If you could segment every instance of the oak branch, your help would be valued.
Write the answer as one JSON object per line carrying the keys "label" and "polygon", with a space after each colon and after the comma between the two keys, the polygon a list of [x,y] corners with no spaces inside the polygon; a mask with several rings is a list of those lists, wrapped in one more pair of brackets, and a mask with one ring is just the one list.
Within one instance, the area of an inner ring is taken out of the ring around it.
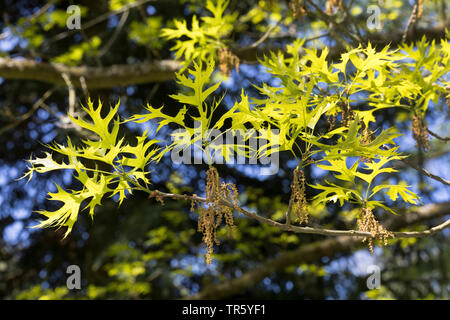
{"label": "oak branch", "polygon": [[[156,82],[164,82],[174,78],[175,72],[179,71],[181,66],[179,62],[172,60],[159,60],[148,62],[141,62],[134,64],[122,64],[102,67],[82,66],[70,66],[36,61],[31,59],[6,58],[0,58],[0,78],[11,79],[33,80],[51,84],[65,86],[66,82],[62,75],[66,74],[75,88],[82,88],[85,82],[87,88],[94,89],[110,88],[114,87]],[[251,47],[231,48],[233,53],[239,57],[241,63],[256,63],[271,51],[282,50],[278,47],[270,47],[260,48],[249,46]],[[407,35],[406,42],[413,41],[419,39],[425,34],[429,40],[445,38],[445,26],[428,29],[418,29]],[[389,44],[393,47],[402,41],[402,33],[396,33],[386,36],[385,34],[370,34],[370,38],[363,41],[370,41],[375,45],[385,46]],[[328,59],[333,60],[338,59],[345,48],[339,47],[330,48]]]}

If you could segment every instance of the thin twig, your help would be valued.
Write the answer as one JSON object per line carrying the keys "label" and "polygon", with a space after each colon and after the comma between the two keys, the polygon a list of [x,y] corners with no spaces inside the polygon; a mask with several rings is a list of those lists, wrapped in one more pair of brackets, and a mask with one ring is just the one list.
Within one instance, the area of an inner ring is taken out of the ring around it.
{"label": "thin twig", "polygon": [[79,78],[82,90],[86,100],[88,99],[90,95],[87,87],[85,78],[82,76]]}
{"label": "thin twig", "polygon": [[[336,230],[319,228],[294,226],[280,223],[268,218],[263,217],[255,213],[236,206],[226,200],[222,199],[221,204],[233,209],[244,214],[245,215],[258,221],[278,228],[285,231],[290,231],[295,233],[308,234],[315,234],[329,236],[341,236],[343,235],[365,237],[372,237],[371,233],[353,230]],[[425,237],[441,231],[450,226],[450,219],[439,225],[427,230],[415,232],[392,232],[396,238],[406,238]],[[157,190],[151,192],[149,197],[169,198],[183,200],[192,200],[202,202],[208,202],[208,199],[194,195],[186,195],[162,192]]]}
{"label": "thin twig", "polygon": [[[450,185],[450,181],[449,181],[431,173],[425,169],[420,167],[416,165],[410,161],[406,159],[401,159],[398,161],[400,161],[413,168],[422,174],[442,183],[446,185]],[[386,146],[382,146],[381,148],[385,150],[388,150],[391,149]]]}
{"label": "thin twig", "polygon": [[129,10],[126,11],[125,10],[121,17],[117,27],[115,29],[113,34],[110,38],[106,44],[100,51],[97,56],[99,58],[103,56],[110,48],[117,38],[126,22],[128,18],[129,14]]}
{"label": "thin twig", "polygon": [[406,159],[402,159],[401,161],[413,168],[424,175],[429,177],[446,185],[450,185],[450,181],[449,181],[431,173],[425,169],[418,166],[411,162]]}
{"label": "thin twig", "polygon": [[69,115],[74,116],[75,104],[75,100],[76,96],[74,87],[71,81],[69,76],[65,73],[61,73],[61,75],[65,82],[68,88],[69,94],[69,109],[68,113]]}
{"label": "thin twig", "polygon": [[43,102],[42,101],[41,106],[41,107],[47,111],[52,115],[59,120],[56,124],[57,127],[66,130],[70,129],[75,131],[81,136],[88,139],[92,139],[94,134],[90,131],[79,126],[74,124],[68,116],[63,114],[59,113]]}
{"label": "thin twig", "polygon": [[26,19],[31,22],[32,22],[46,12],[55,2],[55,0],[51,0],[33,14]]}
{"label": "thin twig", "polygon": [[337,32],[333,32],[332,28],[335,27],[348,36],[356,43],[359,41],[358,37],[352,34],[348,29],[344,27],[340,24],[331,16],[323,12],[321,8],[311,0],[307,0],[305,1],[315,9],[317,14],[320,16],[322,21],[326,21],[331,26],[330,31],[331,32],[337,37],[341,38],[345,43],[346,41]]}
{"label": "thin twig", "polygon": [[36,101],[28,112],[22,115],[15,121],[5,126],[0,129],[0,135],[19,125],[21,123],[31,117],[34,113],[44,102],[53,92],[56,89],[54,88],[48,90],[43,94],[41,98]]}
{"label": "thin twig", "polygon": [[159,90],[160,86],[158,82],[157,84],[153,85],[153,86],[146,100],[149,101],[151,101],[158,90]]}
{"label": "thin twig", "polygon": [[402,238],[402,237],[406,238],[415,237],[425,237],[434,234],[443,230],[450,226],[450,219],[447,220],[441,224],[431,228],[423,231],[413,232],[394,232],[395,236],[398,238]]}
{"label": "thin twig", "polygon": [[308,37],[305,41],[305,43],[319,39],[323,37],[326,37],[330,35],[329,32],[326,32],[326,33],[316,36],[309,38]]}
{"label": "thin twig", "polygon": [[256,41],[248,47],[253,48],[255,48],[256,47],[265,41],[273,32],[277,27],[281,24],[282,20],[279,20],[274,26],[270,27],[267,31],[260,39]]}

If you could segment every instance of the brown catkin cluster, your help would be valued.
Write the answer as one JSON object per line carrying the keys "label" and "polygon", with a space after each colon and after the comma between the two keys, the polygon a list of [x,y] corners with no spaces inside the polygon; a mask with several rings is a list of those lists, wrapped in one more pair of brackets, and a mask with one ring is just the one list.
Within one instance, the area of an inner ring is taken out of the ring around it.
{"label": "brown catkin cluster", "polygon": [[330,15],[331,14],[332,14],[335,8],[342,9],[343,9],[343,5],[342,0],[328,0],[326,4],[326,8],[325,12]]}
{"label": "brown catkin cluster", "polygon": [[156,191],[152,191],[149,196],[149,198],[154,198],[162,205],[164,205],[164,201],[163,197],[159,194],[160,193]]}
{"label": "brown catkin cluster", "polygon": [[364,232],[368,232],[371,234],[371,238],[366,237],[361,241],[368,242],[370,252],[373,254],[374,253],[373,246],[373,240],[376,239],[383,243],[385,245],[387,245],[387,238],[393,238],[394,234],[391,232],[386,230],[383,226],[379,224],[370,208],[362,208],[361,212],[358,218],[357,217],[357,222],[358,230]]}
{"label": "brown catkin cluster", "polygon": [[291,197],[290,201],[292,204],[292,209],[295,214],[297,218],[299,223],[308,222],[308,214],[309,216],[305,192],[305,178],[303,170],[296,168],[294,171],[294,175],[293,180],[291,186]]}
{"label": "brown catkin cluster", "polygon": [[429,140],[429,136],[428,132],[427,125],[424,118],[417,115],[413,115],[412,120],[412,133],[415,140],[416,140],[417,146],[421,148],[426,151],[430,148]]}
{"label": "brown catkin cluster", "polygon": [[336,117],[332,115],[331,115],[327,117],[326,116],[326,120],[329,126],[328,131],[332,131],[335,128],[336,124]]}
{"label": "brown catkin cluster", "polygon": [[232,68],[234,67],[236,71],[238,71],[240,62],[239,58],[229,50],[226,48],[220,48],[218,52],[219,68],[223,74],[224,74],[230,77]]}
{"label": "brown catkin cluster", "polygon": [[343,102],[339,103],[341,110],[342,119],[344,126],[348,126],[350,122],[354,119],[354,115],[355,116],[353,111],[349,104],[347,104]]}
{"label": "brown catkin cluster", "polygon": [[[214,244],[219,245],[220,243],[217,237],[216,232],[224,219],[226,224],[229,228],[229,230],[233,233],[235,229],[233,214],[233,209],[221,203],[224,201],[230,202],[234,207],[238,208],[238,192],[236,186],[231,183],[224,183],[220,184],[220,178],[217,171],[213,166],[207,171],[206,186],[206,201],[205,206],[200,206],[197,201],[197,204],[199,212],[198,227],[198,231],[203,234],[203,241],[206,246],[206,260],[207,264],[210,264]],[[193,210],[196,201],[192,201],[191,206],[191,210]]]}
{"label": "brown catkin cluster", "polygon": [[289,4],[289,6],[292,12],[294,18],[305,16],[307,13],[305,9],[303,4],[303,0],[292,0]]}
{"label": "brown catkin cluster", "polygon": [[194,212],[195,211],[195,207],[196,205],[199,206],[199,202],[195,200],[195,197],[198,195],[194,194],[193,195],[193,196],[191,200],[191,203],[190,212]]}

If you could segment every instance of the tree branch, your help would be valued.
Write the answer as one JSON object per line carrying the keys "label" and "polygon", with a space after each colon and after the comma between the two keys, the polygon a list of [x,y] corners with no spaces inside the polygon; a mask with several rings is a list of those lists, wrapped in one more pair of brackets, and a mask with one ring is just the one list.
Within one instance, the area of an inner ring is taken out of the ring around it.
{"label": "tree branch", "polygon": [[434,137],[440,140],[445,141],[445,142],[450,141],[450,137],[444,137],[439,135],[432,131],[428,129],[427,128],[427,132]]}
{"label": "tree branch", "polygon": [[[420,173],[442,183],[446,185],[450,185],[450,181],[449,181],[431,173],[425,169],[421,167],[406,159],[402,159],[398,161],[400,161],[407,165],[416,170]],[[381,148],[385,150],[389,150],[390,148],[386,146],[382,146]]]}
{"label": "tree branch", "polygon": [[7,79],[17,79],[34,80],[61,86],[67,85],[61,74],[66,74],[72,82],[73,86],[78,88],[82,87],[80,80],[81,77],[85,78],[86,86],[90,89],[111,88],[117,86],[125,86],[144,83],[155,82],[163,82],[174,78],[174,74],[180,69],[180,65],[177,61],[169,60],[164,60],[126,65],[115,65],[107,67],[89,67],[85,66],[73,67],[57,64],[39,62],[29,59],[25,59],[21,60],[8,58],[0,58],[0,77]]}
{"label": "tree branch", "polygon": [[[281,253],[280,255],[267,261],[257,268],[254,268],[239,277],[216,284],[211,285],[198,293],[187,298],[190,299],[222,299],[230,297],[239,293],[248,288],[253,286],[272,273],[282,270],[288,266],[314,262],[325,256],[330,257],[338,253],[349,251],[352,247],[361,245],[361,241],[355,237],[347,236],[340,236],[340,237],[314,242],[303,246],[293,251]],[[397,216],[392,218],[387,221],[386,226],[390,228],[399,228],[409,226],[413,224],[443,216],[449,213],[450,205],[449,201],[444,203],[432,204],[420,207],[417,211],[403,216]]]}
{"label": "tree branch", "polygon": [[[281,230],[286,231],[303,234],[314,234],[328,236],[341,236],[372,237],[371,233],[353,230],[338,230],[319,228],[294,226],[290,224],[283,224],[255,213],[236,206],[232,203],[226,200],[222,199],[221,204],[233,209],[245,215],[258,221],[275,227]],[[450,225],[450,219],[444,223],[428,230],[417,232],[393,232],[394,236],[398,238],[425,237],[433,234],[444,229]],[[196,195],[184,195],[171,193],[167,193],[156,190],[150,194],[150,197],[154,197],[158,199],[164,198],[168,198],[186,200],[193,200],[201,202],[208,202],[207,198],[200,197]],[[448,208],[448,213],[450,213],[450,208]]]}
{"label": "tree branch", "polygon": [[[85,78],[86,86],[90,89],[110,88],[118,86],[125,86],[145,83],[158,82],[164,82],[174,78],[176,72],[180,70],[180,63],[173,60],[160,60],[135,64],[114,65],[106,67],[101,67],[79,66],[74,67],[58,64],[39,62],[29,59],[0,58],[0,77],[6,79],[13,79],[34,80],[61,86],[67,85],[60,74],[67,74],[75,88],[81,88],[80,78]],[[279,50],[283,49],[276,47],[257,48],[252,46],[240,48],[231,48],[234,54],[237,55],[242,63],[257,63],[259,58],[261,58],[270,51]],[[393,47],[402,42],[402,32],[388,35],[382,34],[370,34],[369,38],[364,40],[370,41],[375,45],[384,46],[389,44]],[[436,28],[424,29],[417,29],[412,35],[408,35],[406,41],[413,41],[426,35],[429,40],[445,38],[445,26]],[[345,48],[339,46],[330,49],[329,60],[337,60]]]}

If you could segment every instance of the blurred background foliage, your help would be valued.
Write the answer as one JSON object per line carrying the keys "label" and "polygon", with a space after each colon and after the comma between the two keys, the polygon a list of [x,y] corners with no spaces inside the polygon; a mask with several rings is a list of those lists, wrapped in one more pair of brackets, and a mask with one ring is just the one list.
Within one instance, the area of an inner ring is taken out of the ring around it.
{"label": "blurred background foliage", "polygon": [[[240,277],[248,271],[266,267],[266,261],[311,243],[323,240],[322,236],[290,234],[243,217],[236,218],[237,234],[231,239],[225,227],[220,233],[221,246],[216,249],[211,266],[205,265],[201,234],[197,232],[196,214],[189,211],[190,203],[168,201],[163,205],[137,192],[120,206],[112,198],[96,211],[94,222],[85,214],[81,214],[70,236],[63,240],[63,230],[31,229],[39,217],[33,210],[48,208],[46,190],[55,191],[52,181],[69,188],[75,184],[70,174],[45,174],[28,182],[15,180],[22,175],[29,154],[42,154],[42,143],[63,142],[68,134],[74,143],[83,137],[65,119],[69,103],[67,88],[36,81],[0,78],[0,253],[0,299],[169,299],[185,297],[197,293],[209,285]],[[0,4],[0,57],[24,58],[73,66],[101,67],[173,58],[170,48],[175,44],[160,37],[162,28],[174,26],[174,19],[191,20],[193,15],[205,16],[204,1],[163,0],[147,1],[122,0],[76,1],[2,0]],[[230,298],[287,299],[449,299],[450,267],[449,233],[445,232],[426,239],[395,240],[387,247],[375,249],[375,256],[358,246],[339,252],[331,252],[309,263],[293,264],[279,270],[275,269],[267,277]],[[309,45],[340,47],[347,36],[333,28],[316,13],[295,17],[291,9],[292,1],[231,0],[227,14],[235,13],[235,22],[226,41],[230,48],[248,47],[271,29],[270,35],[258,49],[281,47],[299,37],[310,38]],[[278,175],[261,177],[239,166],[218,166],[221,177],[238,185],[241,203],[265,216],[280,220],[287,208],[291,175],[296,164],[282,155]],[[346,1],[353,28],[366,38],[389,41],[389,37],[402,32],[409,19],[414,1],[356,1]],[[120,99],[122,117],[141,112],[147,102],[155,106],[165,105],[168,111],[175,113],[181,107],[167,97],[177,91],[177,84],[172,80],[103,89],[86,89],[93,99],[100,98],[105,105],[113,105]],[[431,138],[431,150],[425,156],[417,151],[411,136],[411,118],[403,110],[385,109],[376,115],[380,126],[395,125],[404,135],[400,150],[414,154],[413,158],[431,171],[449,177],[447,143]],[[152,170],[151,179],[156,189],[179,193],[188,192],[200,194],[204,187],[206,165],[175,166],[167,156]],[[218,73],[214,76],[225,81],[219,88],[229,95],[223,102],[224,110],[239,96],[242,88],[256,97],[257,93],[251,85],[272,81],[261,67],[243,60],[238,72],[233,70],[230,76]],[[404,181],[413,186],[425,203],[449,201],[448,189],[406,167],[391,177],[393,182]],[[354,208],[331,206],[311,209],[311,225],[345,229],[354,229]],[[444,1],[423,1],[423,15],[415,27],[433,30],[448,23],[448,2]],[[448,137],[448,107],[442,99],[427,115],[428,126]],[[66,289],[66,267],[73,264],[80,265],[82,273],[82,290]],[[366,265],[375,264],[382,267],[381,290],[368,290],[366,284]],[[71,4],[80,5],[82,30],[69,31],[66,27],[66,8]],[[367,8],[371,3],[381,7],[382,30],[367,30]],[[77,105],[86,103],[87,92],[77,88]],[[320,172],[306,171],[307,180],[313,184],[320,176]],[[129,125],[124,135],[135,136],[141,129]],[[49,89],[51,94],[38,109],[35,104]],[[338,21],[346,18],[341,11],[332,16]],[[430,222],[407,230],[423,230]],[[315,1],[324,10],[326,1]],[[307,194],[310,199],[315,192],[307,188]],[[148,124],[149,129],[156,130],[155,124]]]}

